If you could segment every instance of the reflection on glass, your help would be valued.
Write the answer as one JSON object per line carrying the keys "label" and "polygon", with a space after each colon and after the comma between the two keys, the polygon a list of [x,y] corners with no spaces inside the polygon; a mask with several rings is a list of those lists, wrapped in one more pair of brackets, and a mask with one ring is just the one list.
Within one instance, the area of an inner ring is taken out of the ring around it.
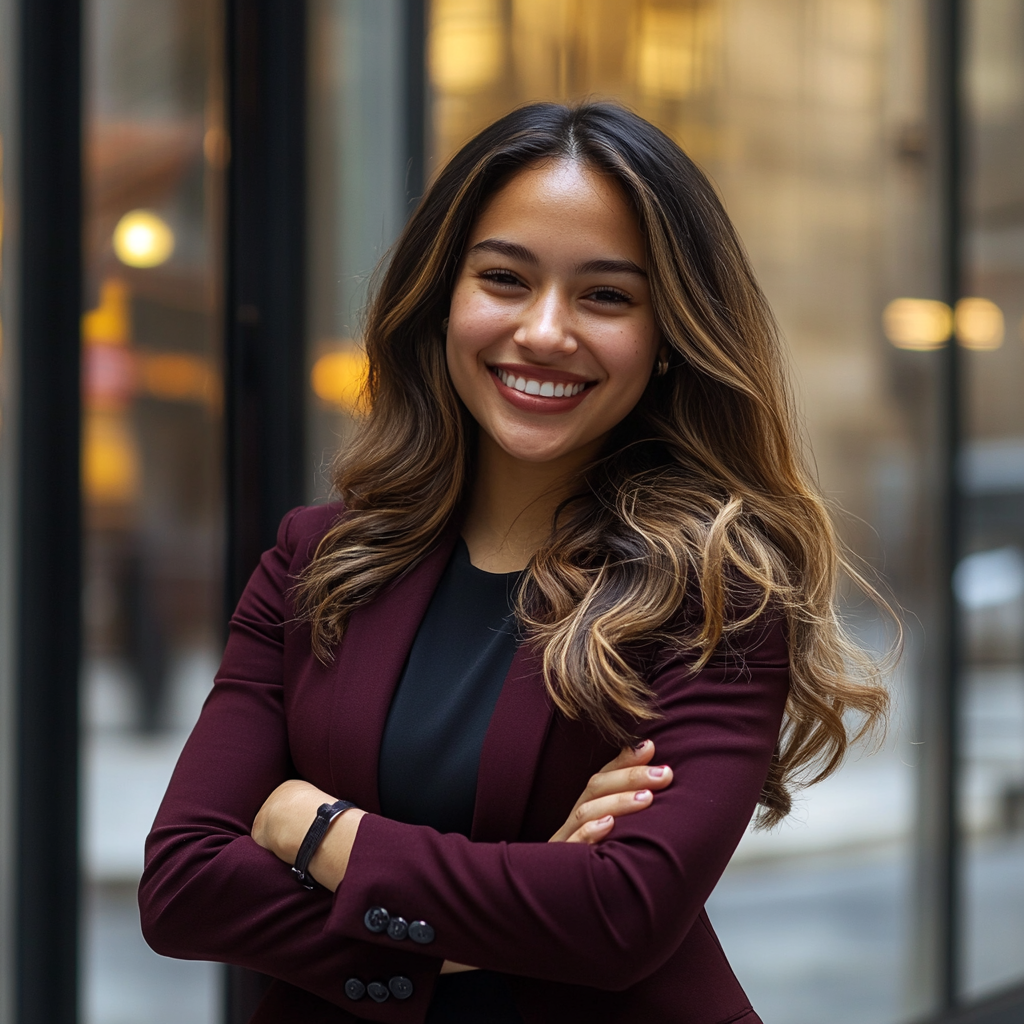
{"label": "reflection on glass", "polygon": [[220,193],[223,164],[219,5],[195,0],[91,0],[85,5],[86,45],[84,264],[82,486],[85,511],[84,814],[84,1018],[88,1023],[214,1021],[219,1011],[218,975],[212,965],[163,960],[142,941],[135,902],[144,841],[176,757],[212,680],[221,644],[221,381],[219,341]]}
{"label": "reflection on glass", "polygon": [[307,422],[312,470],[307,481],[307,497],[313,501],[329,492],[329,462],[351,428],[364,368],[360,347],[360,318],[372,272],[405,221],[404,127],[401,115],[403,76],[401,54],[403,4],[397,0],[313,0],[309,5],[309,195],[308,366],[311,392]]}
{"label": "reflection on glass", "polygon": [[[791,349],[795,381],[822,486],[849,514],[841,524],[851,548],[881,570],[913,620],[908,653],[894,686],[898,704],[891,738],[880,754],[860,758],[800,800],[790,821],[773,834],[748,834],[708,907],[739,976],[763,1018],[795,1024],[894,1022],[927,1009],[915,937],[925,928],[927,908],[915,903],[914,854],[918,714],[917,686],[932,677],[917,626],[930,623],[936,592],[935,455],[938,354],[953,330],[953,313],[936,299],[936,267],[926,223],[933,212],[928,148],[925,5],[868,0],[772,4],[695,0],[432,0],[428,48],[432,109],[432,170],[484,125],[522,101],[609,97],[628,104],[674,137],[716,182],[749,250]],[[886,646],[877,623],[857,606],[848,615],[867,643]]]}
{"label": "reflection on glass", "polygon": [[1024,403],[1021,399],[1024,365],[1024,178],[1024,5],[1014,0],[973,0],[968,4],[967,87],[970,167],[965,285],[968,296],[957,305],[957,334],[966,351],[967,435],[962,462],[962,480],[965,492],[965,552],[953,579],[965,622],[965,702],[963,710],[965,773],[962,783],[963,827],[967,835],[966,896],[966,989],[975,995],[1024,979]]}

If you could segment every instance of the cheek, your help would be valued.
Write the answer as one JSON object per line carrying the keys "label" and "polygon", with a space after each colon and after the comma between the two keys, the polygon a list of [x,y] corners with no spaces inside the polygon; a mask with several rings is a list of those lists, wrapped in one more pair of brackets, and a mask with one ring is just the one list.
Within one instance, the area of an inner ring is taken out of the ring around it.
{"label": "cheek", "polygon": [[460,344],[466,343],[481,348],[497,340],[497,336],[506,330],[512,318],[510,311],[501,304],[495,302],[486,295],[468,288],[462,295],[457,291],[453,296],[449,321],[450,325],[449,330],[454,329],[460,339]]}
{"label": "cheek", "polygon": [[630,395],[635,400],[644,390],[651,375],[657,348],[657,335],[655,330],[642,328],[624,335],[620,335],[604,348],[602,363],[609,377],[618,380],[622,386],[618,389],[626,400]]}

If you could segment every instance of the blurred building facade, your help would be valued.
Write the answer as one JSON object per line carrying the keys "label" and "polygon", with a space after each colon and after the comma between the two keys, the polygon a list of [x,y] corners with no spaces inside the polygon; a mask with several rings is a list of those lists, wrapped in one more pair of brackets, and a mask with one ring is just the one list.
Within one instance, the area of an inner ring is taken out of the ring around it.
{"label": "blurred building facade", "polygon": [[[668,132],[712,177],[744,241],[788,344],[796,393],[821,486],[840,512],[842,535],[905,609],[908,649],[891,681],[897,706],[882,750],[858,753],[838,776],[801,796],[791,820],[772,834],[748,834],[708,906],[728,955],[760,1014],[776,1024],[894,1024],[955,1019],[956,1006],[989,1005],[992,1024],[1024,1011],[1024,238],[1024,0],[307,0],[302,4],[256,0],[86,0],[66,32],[81,60],[80,93],[51,99],[80,111],[79,218],[61,229],[81,241],[75,279],[80,405],[56,407],[53,445],[72,452],[81,512],[77,570],[50,581],[81,594],[74,664],[49,700],[74,700],[79,743],[61,747],[79,791],[80,924],[72,923],[80,1018],[90,1024],[236,1019],[251,989],[216,966],[162,960],[143,946],[134,905],[144,838],[175,758],[213,678],[229,603],[280,511],[328,495],[331,458],[354,430],[361,373],[360,316],[372,275],[430,177],[471,134],[521,102],[597,98],[623,102]],[[19,748],[48,743],[28,648],[49,641],[24,625],[32,534],[22,493],[50,470],[32,446],[34,397],[47,369],[29,359],[49,338],[28,333],[39,281],[32,244],[33,132],[33,68],[48,44],[31,26],[55,0],[0,0],[0,123],[4,201],[0,373],[0,647],[4,836],[36,828]],[[13,838],[2,849],[4,950],[59,940],[32,932],[21,848]],[[0,1017],[27,1023],[32,997],[12,953],[0,967]],[[863,606],[846,609],[865,643],[883,650],[888,638]],[[49,288],[69,266],[55,261]]]}

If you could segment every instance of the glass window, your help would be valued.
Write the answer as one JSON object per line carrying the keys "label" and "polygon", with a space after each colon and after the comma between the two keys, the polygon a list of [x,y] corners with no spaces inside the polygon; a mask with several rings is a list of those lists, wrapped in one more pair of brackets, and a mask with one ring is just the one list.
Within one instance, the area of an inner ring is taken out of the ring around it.
{"label": "glass window", "polygon": [[963,731],[962,825],[966,836],[965,893],[965,986],[972,996],[1024,978],[1024,400],[1024,100],[1024,5],[1017,0],[974,0],[964,6],[967,18],[966,91],[968,127],[964,298],[956,306],[956,333],[963,352],[966,393],[965,445],[962,459],[965,552],[953,578],[965,625]]}
{"label": "glass window", "polygon": [[330,491],[330,463],[351,429],[355,402],[363,376],[364,361],[360,347],[360,320],[372,272],[405,222],[405,127],[402,106],[404,71],[401,61],[404,5],[395,0],[314,0],[309,6],[309,132],[308,303],[309,317],[308,366],[311,392],[307,420],[311,469],[307,484],[307,498],[314,501]]}
{"label": "glass window", "polygon": [[141,939],[135,895],[142,866],[143,844],[182,744],[212,682],[222,643],[221,567],[223,562],[221,323],[221,192],[226,149],[223,127],[221,5],[195,0],[91,0],[85,5],[84,208],[83,424],[82,479],[85,531],[83,710],[84,855],[83,1016],[88,1023],[214,1021],[219,1015],[219,972],[213,965],[161,959]]}

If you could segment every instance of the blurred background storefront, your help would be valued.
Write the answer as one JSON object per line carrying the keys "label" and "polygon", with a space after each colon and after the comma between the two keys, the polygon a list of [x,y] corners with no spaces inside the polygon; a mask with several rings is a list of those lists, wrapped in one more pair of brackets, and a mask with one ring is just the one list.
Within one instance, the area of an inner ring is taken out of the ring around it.
{"label": "blurred background storefront", "polygon": [[[906,610],[908,651],[891,680],[897,706],[885,745],[801,797],[792,818],[773,834],[748,834],[708,906],[728,955],[766,1024],[901,1024],[913,1021],[1022,1021],[1024,1010],[1024,0],[83,0],[0,0],[0,129],[3,188],[0,383],[0,837],[0,1020],[122,1024],[238,1020],[259,982],[215,965],[162,960],[143,945],[134,904],[145,836],[175,759],[211,683],[230,606],[284,510],[327,496],[330,458],[352,433],[361,374],[360,315],[372,274],[432,174],[476,130],[523,101],[610,98],[627,104],[673,136],[715,181],[780,320],[821,486],[842,511],[843,535]],[[883,649],[887,639],[861,605],[847,608],[865,642]]]}

